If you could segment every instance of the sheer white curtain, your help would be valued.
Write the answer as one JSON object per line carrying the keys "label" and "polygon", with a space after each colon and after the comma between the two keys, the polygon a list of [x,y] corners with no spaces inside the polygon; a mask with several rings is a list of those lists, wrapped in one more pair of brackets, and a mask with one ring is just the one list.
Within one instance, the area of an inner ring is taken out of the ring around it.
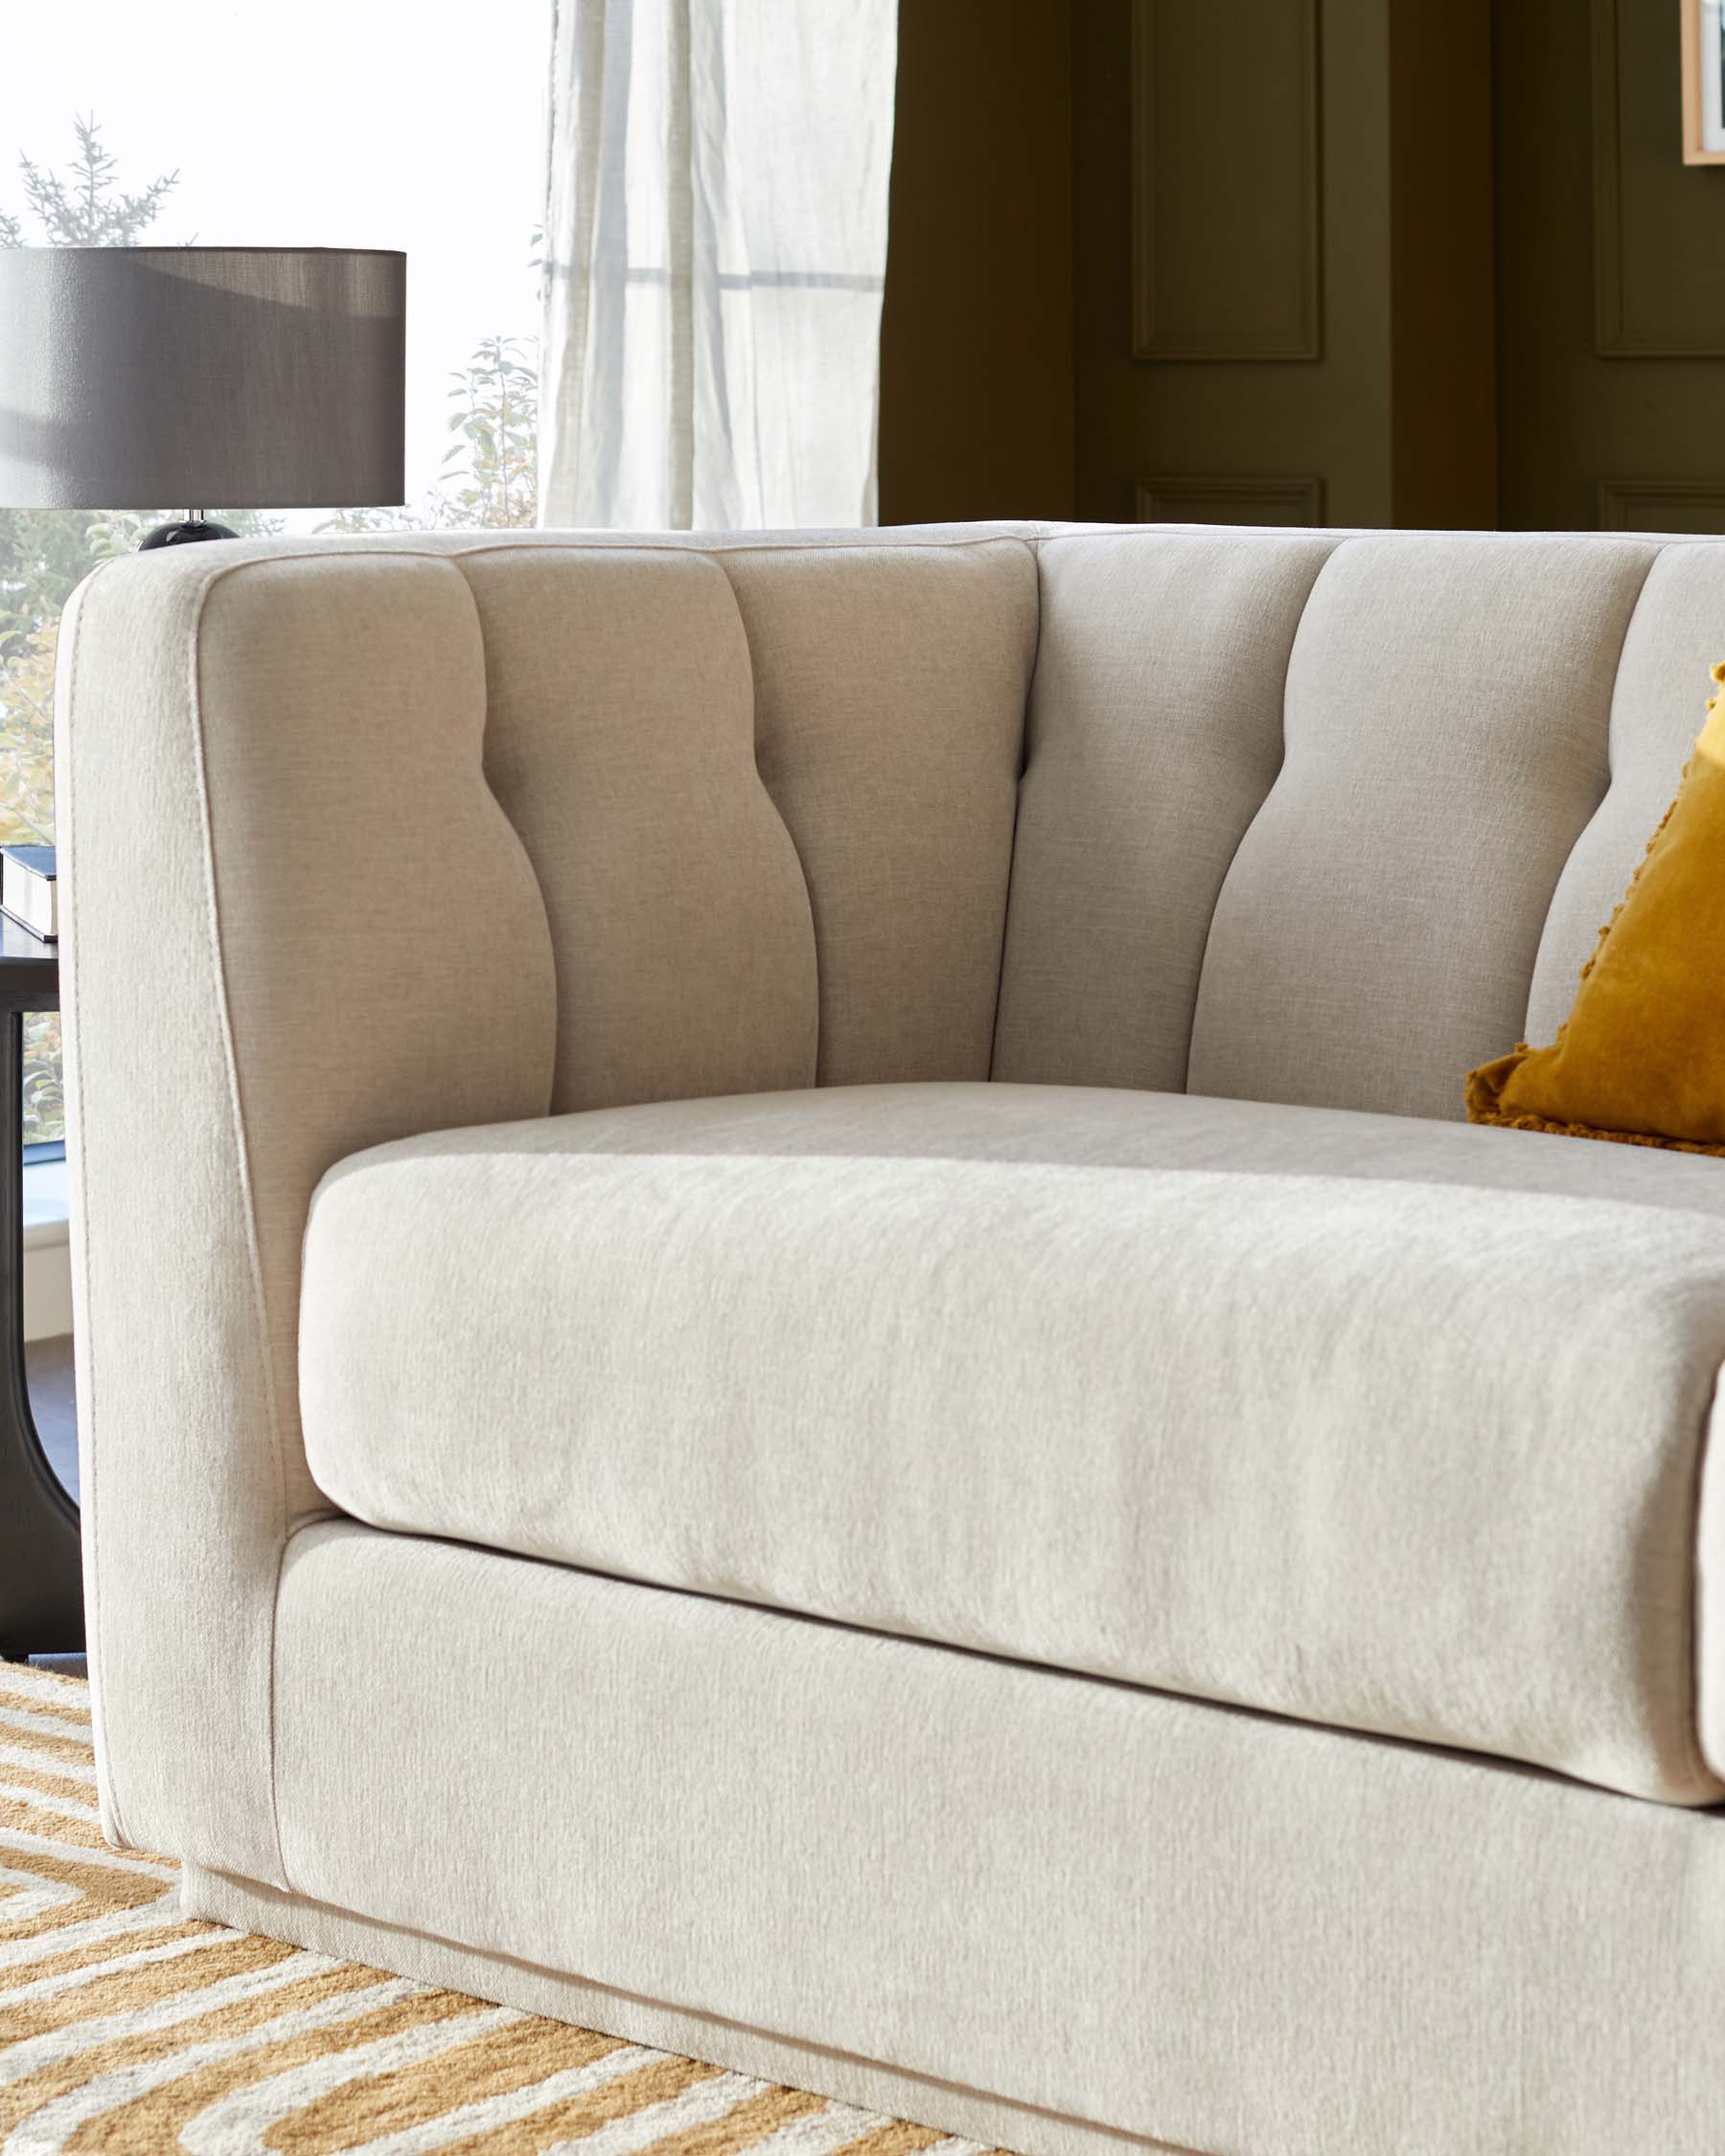
{"label": "sheer white curtain", "polygon": [[540,457],[540,521],[555,525],[656,528],[849,525],[875,521],[879,331],[885,271],[896,50],[896,0],[556,0],[551,98]]}

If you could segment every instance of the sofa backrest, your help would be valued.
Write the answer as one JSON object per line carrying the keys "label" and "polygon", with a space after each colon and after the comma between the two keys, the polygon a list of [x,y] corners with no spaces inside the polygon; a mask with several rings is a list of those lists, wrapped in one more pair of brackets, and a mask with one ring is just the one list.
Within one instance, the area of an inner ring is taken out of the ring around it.
{"label": "sofa backrest", "polygon": [[1676,784],[1725,635],[1725,546],[1635,537],[1031,530],[626,546],[545,536],[460,555],[486,658],[486,775],[531,858],[548,913],[559,983],[553,1110],[813,1084],[978,1078],[1158,1088],[1453,1118],[1466,1069],[1561,1021],[1577,973]]}
{"label": "sofa backrest", "polygon": [[1040,543],[1041,614],[993,1073],[1002,1079],[1136,1086],[1445,1117],[1460,1115],[1462,1073],[1530,1034],[1548,1040],[1567,1010],[1576,975],[1677,785],[1725,639],[1725,544],[1608,536],[1143,532],[1050,538]]}
{"label": "sofa backrest", "polygon": [[[708,540],[534,535],[237,542],[117,560],[83,585],[61,631],[58,760],[79,1386],[91,1646],[103,1669],[99,1746],[119,1728],[130,1780],[101,1785],[111,1830],[284,1886],[269,1795],[270,1674],[277,1571],[292,1526],[323,1506],[297,1428],[298,1272],[307,1214],[319,1177],[361,1147],[422,1131],[628,1100],[832,1083],[996,1078],[1160,1087],[1455,1116],[1465,1068],[1560,1020],[1579,967],[1673,791],[1725,633],[1725,544],[1631,539],[1062,530],[1032,526]],[[167,1578],[196,1590],[173,1658],[134,1617]]]}
{"label": "sofa backrest", "polygon": [[649,540],[552,534],[382,542],[484,669],[484,776],[527,853],[546,914],[557,981],[551,1111],[818,1084],[983,1079],[1144,1087],[1453,1118],[1466,1069],[1561,1021],[1577,973],[1675,788],[1725,636],[1725,543],[1611,535],[1475,535],[1023,527]]}
{"label": "sofa backrest", "polygon": [[1036,641],[1038,579],[1031,546],[1007,538],[964,544],[735,545],[723,552],[549,543],[471,554],[461,562],[475,603],[487,671],[486,776],[532,860],[549,918],[559,994],[553,1112],[643,1100],[895,1079],[987,1079],[990,1066],[1024,723]]}

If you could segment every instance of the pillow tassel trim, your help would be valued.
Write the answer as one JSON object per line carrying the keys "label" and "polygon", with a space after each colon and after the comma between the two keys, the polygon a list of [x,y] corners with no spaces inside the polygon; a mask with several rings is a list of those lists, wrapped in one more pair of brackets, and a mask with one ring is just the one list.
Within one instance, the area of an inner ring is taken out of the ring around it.
{"label": "pillow tassel trim", "polygon": [[[1487,1110],[1477,1112],[1470,1079],[1468,1120],[1497,1127],[1717,1158],[1725,1158],[1725,1144],[1668,1138],[1653,1135],[1611,1130],[1584,1124],[1556,1122],[1529,1113],[1505,1113]],[[1520,1063],[1523,1049],[1501,1061],[1506,1067]],[[1478,1078],[1497,1069],[1498,1066],[1488,1066],[1473,1076]]]}

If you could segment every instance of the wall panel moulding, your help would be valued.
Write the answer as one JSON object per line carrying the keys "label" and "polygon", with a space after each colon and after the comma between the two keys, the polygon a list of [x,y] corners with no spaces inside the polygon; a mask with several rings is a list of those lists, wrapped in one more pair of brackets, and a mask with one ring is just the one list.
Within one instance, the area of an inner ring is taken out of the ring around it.
{"label": "wall panel moulding", "polygon": [[1721,245],[1725,242],[1725,170],[1685,163],[1680,18],[1668,0],[1592,0],[1592,152],[1594,186],[1596,340],[1598,356],[1613,358],[1725,357],[1725,279],[1716,274]]}
{"label": "wall panel moulding", "polygon": [[1323,481],[1316,475],[1220,476],[1182,475],[1139,478],[1136,481],[1136,516],[1139,522],[1204,523],[1317,527],[1323,524]]}
{"label": "wall panel moulding", "polygon": [[1317,360],[1322,355],[1322,149],[1319,0],[1259,0],[1245,13],[1211,0],[1134,0],[1132,14],[1132,355],[1140,361]]}
{"label": "wall panel moulding", "polygon": [[1721,479],[1619,479],[1602,481],[1599,488],[1599,529],[1607,531],[1665,532],[1678,534],[1715,535],[1725,531],[1725,480]]}

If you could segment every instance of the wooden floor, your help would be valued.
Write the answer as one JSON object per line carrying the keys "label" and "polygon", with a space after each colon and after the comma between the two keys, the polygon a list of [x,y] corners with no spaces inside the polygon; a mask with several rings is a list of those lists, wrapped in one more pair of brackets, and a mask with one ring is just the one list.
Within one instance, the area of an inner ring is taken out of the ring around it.
{"label": "wooden floor", "polygon": [[70,1335],[26,1343],[26,1373],[33,1417],[46,1456],[58,1478],[75,1499],[78,1494],[77,1429],[72,1341]]}

